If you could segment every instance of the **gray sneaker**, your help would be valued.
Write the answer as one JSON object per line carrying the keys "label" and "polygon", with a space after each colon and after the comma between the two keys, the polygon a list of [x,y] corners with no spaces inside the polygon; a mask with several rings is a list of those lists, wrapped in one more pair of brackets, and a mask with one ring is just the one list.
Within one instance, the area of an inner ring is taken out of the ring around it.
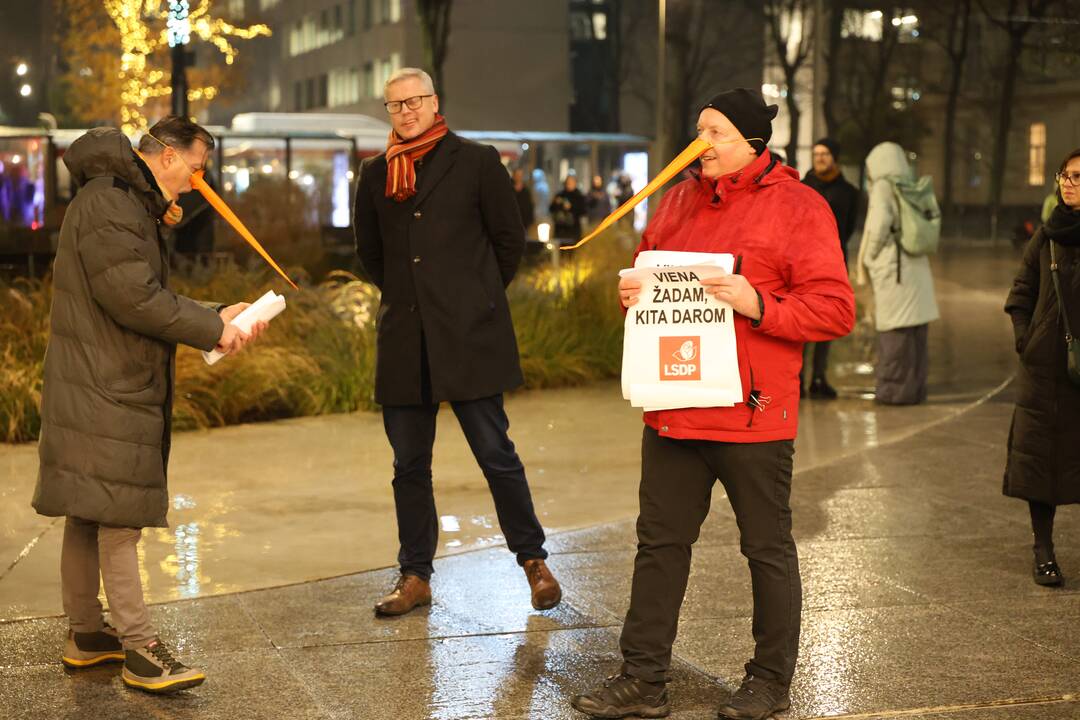
{"label": "gray sneaker", "polygon": [[205,679],[204,673],[197,669],[187,667],[173,657],[168,647],[157,638],[146,646],[135,650],[127,650],[121,678],[128,686],[152,693],[166,694],[200,685]]}
{"label": "gray sneaker", "polygon": [[123,662],[126,657],[116,630],[107,624],[101,631],[85,633],[81,633],[69,630],[61,660],[65,666],[76,669],[89,667],[104,663]]}

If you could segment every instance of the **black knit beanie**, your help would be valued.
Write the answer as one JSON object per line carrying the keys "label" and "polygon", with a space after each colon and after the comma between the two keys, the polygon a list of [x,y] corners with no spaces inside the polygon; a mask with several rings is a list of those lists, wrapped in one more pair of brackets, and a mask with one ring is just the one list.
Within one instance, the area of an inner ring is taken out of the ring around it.
{"label": "black knit beanie", "polygon": [[777,114],[779,108],[775,105],[766,105],[760,92],[752,89],[739,88],[719,93],[707,102],[701,109],[712,108],[724,114],[747,140],[760,137],[760,141],[751,141],[751,145],[758,154],[762,153],[771,137],[772,132],[771,121]]}
{"label": "black knit beanie", "polygon": [[835,163],[839,164],[840,154],[840,149],[839,145],[835,140],[825,137],[827,138],[822,138],[815,141],[814,146],[822,146],[827,148],[830,152]]}

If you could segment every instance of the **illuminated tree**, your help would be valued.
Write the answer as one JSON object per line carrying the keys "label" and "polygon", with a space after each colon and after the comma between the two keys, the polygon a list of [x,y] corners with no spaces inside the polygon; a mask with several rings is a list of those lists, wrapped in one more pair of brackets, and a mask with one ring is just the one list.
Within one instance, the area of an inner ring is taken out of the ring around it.
{"label": "illuminated tree", "polygon": [[[171,93],[167,68],[169,60],[168,0],[61,0],[62,11],[73,14],[61,32],[68,68],[64,80],[73,114],[93,121],[118,120],[123,131],[129,134],[147,128],[149,108],[165,100]],[[198,6],[189,10],[187,29],[191,36],[212,44],[224,57],[226,66],[233,66],[238,54],[233,41],[271,35],[267,25],[239,27],[211,15],[213,0],[190,0]],[[193,103],[207,102],[217,97],[225,74],[221,68],[193,72],[188,98]]]}

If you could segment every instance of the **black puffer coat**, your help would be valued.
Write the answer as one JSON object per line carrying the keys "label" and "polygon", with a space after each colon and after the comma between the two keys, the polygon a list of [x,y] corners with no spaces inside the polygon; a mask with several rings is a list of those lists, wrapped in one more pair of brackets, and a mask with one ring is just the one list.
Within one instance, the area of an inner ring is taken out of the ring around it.
{"label": "black puffer coat", "polygon": [[1075,333],[1080,322],[1080,213],[1068,212],[1059,205],[1058,220],[1068,222],[1071,215],[1077,231],[1071,234],[1042,227],[1028,243],[1021,267],[1004,309],[1012,316],[1020,365],[1016,379],[1017,399],[1009,439],[1008,457],[1004,480],[1004,495],[1057,505],[1080,502],[1080,387],[1071,383],[1067,375],[1065,332],[1050,271],[1050,231],[1057,235],[1055,251],[1060,270],[1060,281],[1071,328]]}

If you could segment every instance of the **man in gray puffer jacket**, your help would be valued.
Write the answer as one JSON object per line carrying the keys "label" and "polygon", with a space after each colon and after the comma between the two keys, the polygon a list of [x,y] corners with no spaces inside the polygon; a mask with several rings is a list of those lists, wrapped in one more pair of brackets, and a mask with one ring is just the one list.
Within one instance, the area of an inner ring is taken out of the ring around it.
{"label": "man in gray puffer jacket", "polygon": [[[170,692],[200,684],[205,675],[176,661],[152,628],[142,593],[137,552],[142,527],[165,527],[169,498],[166,481],[176,344],[182,343],[204,350],[236,351],[263,329],[261,325],[247,335],[230,322],[247,304],[223,306],[197,302],[167,290],[168,260],[162,227],[178,220],[175,199],[191,189],[190,177],[203,167],[215,140],[206,130],[185,119],[170,117],[153,126],[136,151],[121,132],[106,127],[89,131],[70,146],[63,159],[80,188],[62,223],[53,273],[54,294],[44,372],[39,476],[32,504],[41,515],[66,517],[61,563],[62,600],[71,625],[62,660],[69,668],[124,661],[123,680],[130,686],[153,692]],[[99,599],[99,575],[103,579],[113,627],[105,624]]]}

